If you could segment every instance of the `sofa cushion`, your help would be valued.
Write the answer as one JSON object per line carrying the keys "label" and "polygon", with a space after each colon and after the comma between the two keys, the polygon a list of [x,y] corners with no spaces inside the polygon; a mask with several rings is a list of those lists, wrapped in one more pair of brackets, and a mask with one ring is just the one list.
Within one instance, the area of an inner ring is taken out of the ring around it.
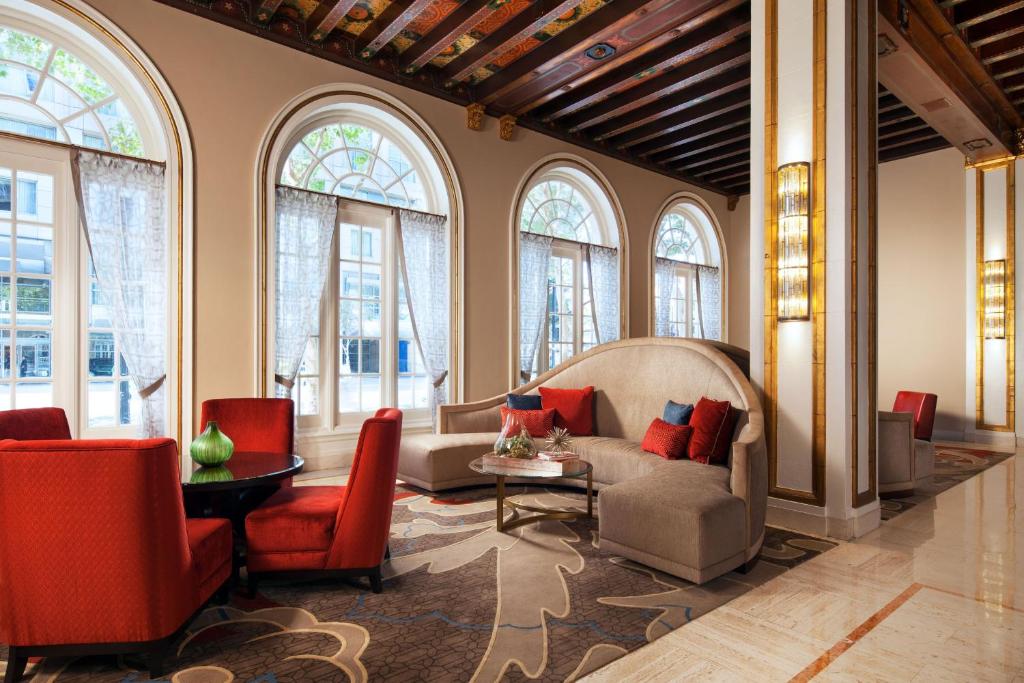
{"label": "sofa cushion", "polygon": [[593,478],[595,482],[604,485],[617,483],[648,474],[654,467],[665,463],[664,459],[656,455],[644,451],[640,443],[623,439],[596,436],[573,438],[572,449],[582,459],[590,462],[593,466]]}
{"label": "sofa cushion", "polygon": [[673,424],[656,417],[652,422],[641,444],[643,450],[660,456],[666,459],[675,460],[687,458],[687,446],[692,433],[692,428],[688,425],[681,425]]}
{"label": "sofa cushion", "polygon": [[[709,466],[686,460],[668,462],[659,460],[660,464],[647,475],[629,480],[604,489],[598,498],[601,540],[665,559],[670,563],[694,569],[702,569],[732,558],[746,549],[746,523],[744,502],[729,491],[729,470],[723,467]],[[655,523],[637,523],[641,520]]]}
{"label": "sofa cushion", "polygon": [[[553,409],[541,410],[519,410],[501,406],[502,423],[505,424],[510,416],[516,420],[532,437],[545,437],[553,429],[555,412]],[[519,432],[521,428],[517,427],[515,431]]]}
{"label": "sofa cushion", "polygon": [[691,404],[684,404],[678,403],[672,400],[668,400],[663,411],[662,419],[666,422],[675,425],[688,425],[695,407]]}
{"label": "sofa cushion", "polygon": [[538,410],[542,409],[542,400],[539,394],[526,394],[520,395],[509,393],[506,400],[507,407],[516,410]]}
{"label": "sofa cushion", "polygon": [[433,491],[449,488],[493,481],[493,476],[478,474],[469,469],[469,463],[493,450],[498,435],[495,431],[454,434],[416,434],[403,436],[400,444],[398,478],[414,485]]}
{"label": "sofa cushion", "polygon": [[695,407],[689,423],[694,431],[689,444],[689,458],[697,462],[711,464],[725,464],[728,460],[730,447],[739,412],[733,409],[729,401],[717,401],[702,396]]}
{"label": "sofa cushion", "polygon": [[538,388],[542,398],[542,404],[545,409],[552,408],[556,410],[555,425],[567,429],[571,434],[583,436],[594,434],[593,423],[594,412],[593,408],[594,386],[588,386],[581,389],[563,389],[544,387]]}

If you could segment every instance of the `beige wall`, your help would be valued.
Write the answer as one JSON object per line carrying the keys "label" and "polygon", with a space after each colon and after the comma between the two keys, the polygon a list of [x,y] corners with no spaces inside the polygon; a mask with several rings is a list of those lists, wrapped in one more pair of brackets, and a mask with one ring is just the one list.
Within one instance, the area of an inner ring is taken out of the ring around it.
{"label": "beige wall", "polygon": [[727,223],[723,225],[730,268],[728,277],[729,287],[729,306],[728,315],[729,343],[746,349],[750,349],[750,305],[750,263],[749,252],[750,230],[750,195],[744,195],[739,200],[734,210],[727,215]]}
{"label": "beige wall", "polygon": [[963,155],[951,149],[879,165],[878,225],[879,243],[879,340],[879,409],[890,410],[897,391],[903,389],[931,392],[938,395],[936,430],[962,432],[965,428],[965,308],[967,276],[964,253],[965,188]]}
{"label": "beige wall", "polygon": [[[732,248],[732,224],[727,214],[725,198],[526,130],[517,130],[511,143],[498,139],[496,120],[488,119],[482,132],[468,131],[463,108],[157,3],[119,0],[88,0],[120,26],[150,55],[174,90],[188,120],[193,140],[196,163],[196,404],[209,397],[253,394],[255,372],[254,171],[260,144],[273,117],[295,96],[315,86],[334,83],[361,83],[385,90],[404,101],[431,125],[453,159],[462,187],[466,209],[465,398],[478,399],[507,389],[508,271],[509,220],[514,190],[530,166],[543,157],[557,153],[574,153],[595,164],[609,179],[625,212],[630,264],[629,331],[633,337],[647,334],[650,259],[646,251],[658,208],[673,193],[688,189],[702,195],[715,211]],[[729,254],[731,267],[746,269],[746,257]]]}

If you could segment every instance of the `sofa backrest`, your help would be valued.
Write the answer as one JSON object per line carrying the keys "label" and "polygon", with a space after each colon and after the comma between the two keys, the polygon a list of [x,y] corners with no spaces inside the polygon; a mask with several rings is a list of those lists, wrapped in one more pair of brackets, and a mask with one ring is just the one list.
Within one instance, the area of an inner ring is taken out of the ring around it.
{"label": "sofa backrest", "polygon": [[623,341],[596,348],[571,360],[514,393],[537,393],[537,387],[576,388],[591,385],[595,386],[595,430],[598,435],[640,441],[654,417],[661,417],[667,400],[694,404],[703,396],[719,400],[727,400],[744,413],[740,423],[745,423],[750,406],[740,384],[746,381],[739,369],[718,350],[696,340],[655,338]]}

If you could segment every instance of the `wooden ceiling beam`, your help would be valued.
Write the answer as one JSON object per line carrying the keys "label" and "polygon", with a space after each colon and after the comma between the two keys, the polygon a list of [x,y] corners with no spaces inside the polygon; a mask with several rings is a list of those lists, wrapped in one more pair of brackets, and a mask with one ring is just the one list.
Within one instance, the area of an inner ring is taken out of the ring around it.
{"label": "wooden ceiling beam", "polygon": [[941,136],[936,135],[935,137],[927,140],[923,140],[912,144],[879,149],[879,162],[887,162],[953,146]]}
{"label": "wooden ceiling beam", "polygon": [[562,118],[612,97],[629,88],[630,83],[639,84],[653,72],[662,72],[659,76],[726,46],[749,34],[750,22],[748,18],[737,15],[729,15],[721,20],[710,23],[643,56],[620,66],[599,77],[580,85],[573,84],[572,89],[554,99],[535,111],[533,115],[547,121]]}
{"label": "wooden ceiling beam", "polygon": [[605,122],[691,86],[729,71],[741,65],[750,64],[750,41],[746,38],[696,59],[666,73],[642,82],[618,96],[606,99],[557,122],[573,131],[579,131]]}
{"label": "wooden ceiling beam", "polygon": [[733,144],[749,147],[750,131],[742,129],[737,130],[729,129],[697,141],[690,145],[680,148],[675,148],[651,157],[651,161],[666,164],[698,155],[702,155]]}
{"label": "wooden ceiling beam", "polygon": [[726,171],[731,171],[742,168],[744,173],[749,174],[749,167],[750,161],[749,152],[723,161],[722,163],[714,165],[714,167],[700,171],[691,171],[692,175],[699,178],[708,178],[718,176]]}
{"label": "wooden ceiling beam", "polygon": [[899,107],[891,109],[878,115],[878,119],[879,125],[884,125],[914,118],[919,118],[918,115],[909,108],[901,104]]}
{"label": "wooden ceiling beam", "polygon": [[455,58],[444,67],[442,71],[448,87],[467,79],[479,68],[491,62],[512,47],[540,30],[556,18],[579,4],[579,0],[539,0],[515,15],[489,35]]}
{"label": "wooden ceiling beam", "polygon": [[257,21],[264,24],[268,23],[273,17],[283,0],[258,0],[258,3],[254,14]]}
{"label": "wooden ceiling beam", "polygon": [[[717,184],[730,179],[738,178],[749,179],[749,159],[734,165],[733,170],[725,169],[700,176],[705,181]],[[737,170],[735,170],[739,167],[744,167]]]}
{"label": "wooden ceiling beam", "polygon": [[400,68],[407,74],[414,73],[478,24],[495,10],[489,5],[491,0],[465,0],[424,36],[405,49],[400,58]]}
{"label": "wooden ceiling beam", "polygon": [[695,169],[699,169],[710,164],[726,164],[731,162],[736,157],[742,156],[749,159],[749,144],[746,142],[740,142],[727,147],[722,148],[712,155],[702,156],[697,160],[681,164],[673,164],[672,167],[677,168],[683,171],[696,174]]}
{"label": "wooden ceiling beam", "polygon": [[430,5],[433,0],[393,0],[370,25],[363,30],[356,39],[356,55],[364,59],[368,59],[373,56],[385,46],[402,30]]}
{"label": "wooden ceiling beam", "polygon": [[626,133],[612,138],[603,138],[619,148],[630,147],[700,123],[714,119],[720,115],[736,110],[745,110],[749,117],[750,99],[750,87],[745,87],[720,97],[707,101],[683,111],[637,128]]}
{"label": "wooden ceiling beam", "polygon": [[1011,38],[1024,32],[1024,11],[1018,13],[1020,17],[1007,17],[1007,22],[1010,26],[999,26],[993,27],[986,31],[969,31],[967,35],[968,41],[971,46],[976,49]]}
{"label": "wooden ceiling beam", "polygon": [[915,119],[911,119],[883,127],[879,127],[878,134],[878,141],[888,138],[892,138],[899,135],[917,131],[926,130],[930,131],[934,134],[937,134],[927,123],[920,119],[915,117]]}
{"label": "wooden ceiling beam", "polygon": [[751,81],[749,69],[739,67],[710,80],[706,80],[680,91],[665,99],[655,101],[632,110],[603,124],[588,129],[588,133],[598,140],[623,134],[646,125],[656,123],[673,114],[692,109],[704,103],[743,88],[749,88]]}
{"label": "wooden ceiling beam", "polygon": [[664,73],[704,54],[734,42],[750,32],[750,8],[747,0],[727,0],[638,46],[619,59],[609,60],[559,88],[547,90],[518,108],[516,113],[520,115],[528,112],[547,121],[573,112],[615,94],[626,87],[659,72]]}
{"label": "wooden ceiling beam", "polygon": [[1013,11],[1024,8],[1024,1],[1019,0],[1009,3],[999,8],[991,9],[992,3],[987,3],[978,6],[978,11],[974,12],[964,12],[964,16],[959,16],[956,24],[956,28],[962,31],[966,29],[1000,17]]}
{"label": "wooden ceiling beam", "polygon": [[311,41],[320,42],[328,35],[349,12],[358,0],[320,0],[316,7],[306,20],[307,33]]}
{"label": "wooden ceiling beam", "polygon": [[[891,32],[890,38],[897,36],[907,44],[919,61],[927,66],[942,84],[951,91],[996,143],[991,150],[994,155],[1017,149],[1014,130],[1024,127],[1024,118],[1010,102],[996,80],[963,38],[959,29],[978,23],[991,12],[984,12],[967,21],[960,21],[956,28],[951,24],[946,12],[932,0],[879,0],[878,5],[881,32]],[[887,60],[897,59],[898,53],[882,59],[879,64],[879,74],[892,90],[897,86],[886,76]],[[928,123],[940,131],[948,122],[941,118],[949,113],[943,112]],[[893,64],[903,63],[912,57],[906,56]],[[1017,9],[1016,5],[1024,6],[1024,0],[1011,4]]]}
{"label": "wooden ceiling beam", "polygon": [[670,30],[684,19],[713,5],[713,0],[614,0],[580,20],[478,84],[475,88],[476,100],[485,104],[493,103],[528,83],[543,81],[547,87],[558,87],[567,79],[579,76],[579,69],[559,68],[577,58],[594,45],[606,42],[626,29],[656,18],[660,33]]}
{"label": "wooden ceiling beam", "polygon": [[726,131],[734,131],[738,128],[745,127],[749,132],[750,112],[748,108],[738,108],[719,117],[701,122],[694,125],[633,146],[630,152],[638,156],[645,157],[683,146],[689,143],[704,139]]}

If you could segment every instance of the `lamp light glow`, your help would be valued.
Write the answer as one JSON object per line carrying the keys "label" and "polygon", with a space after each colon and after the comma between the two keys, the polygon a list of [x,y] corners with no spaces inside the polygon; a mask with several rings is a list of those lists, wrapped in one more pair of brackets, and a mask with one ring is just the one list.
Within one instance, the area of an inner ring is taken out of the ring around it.
{"label": "lamp light glow", "polygon": [[988,260],[983,263],[984,335],[985,339],[1005,339],[1006,295],[1005,284],[1006,262],[1003,258],[996,260]]}
{"label": "lamp light glow", "polygon": [[777,171],[777,218],[778,318],[784,321],[809,320],[809,282],[810,260],[809,228],[810,218],[809,212],[810,164],[806,162],[794,162],[780,166]]}

